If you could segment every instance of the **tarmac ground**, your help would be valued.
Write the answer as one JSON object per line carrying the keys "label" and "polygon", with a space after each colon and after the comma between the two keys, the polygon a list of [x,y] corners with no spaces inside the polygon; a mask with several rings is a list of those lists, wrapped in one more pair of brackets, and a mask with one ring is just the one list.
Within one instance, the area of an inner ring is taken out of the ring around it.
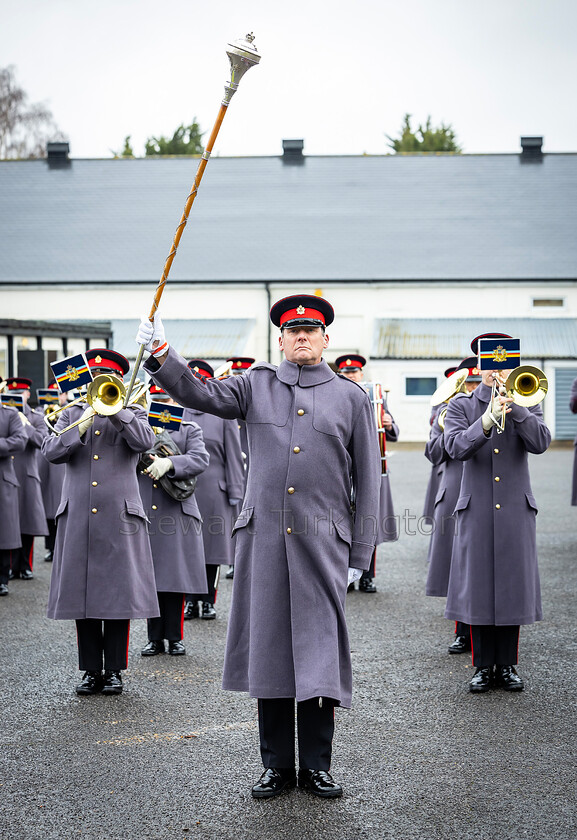
{"label": "tarmac ground", "polygon": [[419,446],[395,446],[389,463],[394,505],[401,524],[400,540],[379,548],[375,594],[348,593],[347,609],[354,673],[353,710],[337,710],[332,772],[345,789],[341,800],[323,801],[297,789],[272,800],[253,801],[249,790],[261,773],[255,700],[219,688],[232,581],[221,579],[215,621],[185,621],[186,657],[140,657],[140,648],[147,642],[145,621],[132,622],[129,662],[122,696],[77,697],[73,688],[79,680],[74,623],[47,620],[45,613],[51,565],[43,561],[43,538],[36,539],[34,580],[10,582],[10,596],[0,599],[1,690],[0,779],[0,839],[5,840],[222,840],[245,838],[252,840],[345,840],[390,838],[428,840],[568,840],[577,836],[576,661],[577,508],[569,506],[573,447],[559,446],[531,459],[532,486],[540,509],[537,521],[544,621],[521,629],[519,669],[527,687],[520,695],[494,690],[484,695],[470,695],[467,684],[473,672],[469,655],[448,656],[455,626],[443,618],[444,599],[424,597],[428,535],[420,517],[430,468]]}

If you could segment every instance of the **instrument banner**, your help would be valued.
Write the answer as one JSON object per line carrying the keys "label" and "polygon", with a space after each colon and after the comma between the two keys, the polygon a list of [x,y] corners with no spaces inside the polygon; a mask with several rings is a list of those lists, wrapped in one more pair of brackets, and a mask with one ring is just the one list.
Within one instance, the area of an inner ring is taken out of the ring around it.
{"label": "instrument banner", "polygon": [[181,428],[184,412],[184,408],[180,406],[168,405],[163,402],[156,402],[152,401],[150,405],[148,419],[151,426],[177,431]]}
{"label": "instrument banner", "polygon": [[58,393],[53,389],[46,388],[46,389],[36,389],[38,406],[54,405],[58,404]]}
{"label": "instrument banner", "polygon": [[22,412],[24,407],[22,395],[10,394],[0,394],[1,404],[5,407],[13,407]]}
{"label": "instrument banner", "polygon": [[61,392],[67,392],[80,387],[93,381],[93,377],[84,354],[78,354],[50,364],[55,379]]}
{"label": "instrument banner", "polygon": [[482,370],[489,370],[512,369],[520,365],[520,339],[508,338],[480,338],[478,345],[478,367]]}

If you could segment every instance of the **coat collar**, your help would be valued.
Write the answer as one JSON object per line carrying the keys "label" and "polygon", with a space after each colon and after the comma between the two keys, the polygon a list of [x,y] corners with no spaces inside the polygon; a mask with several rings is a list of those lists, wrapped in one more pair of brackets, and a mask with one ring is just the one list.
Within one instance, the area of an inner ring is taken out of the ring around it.
{"label": "coat collar", "polygon": [[488,386],[481,382],[474,391],[473,394],[479,401],[485,403],[489,403],[491,398],[492,388]]}
{"label": "coat collar", "polygon": [[329,381],[335,377],[334,373],[323,359],[318,365],[304,365],[300,366],[294,363],[284,359],[279,367],[277,371],[277,378],[285,384],[293,386],[298,384],[301,387],[312,387]]}

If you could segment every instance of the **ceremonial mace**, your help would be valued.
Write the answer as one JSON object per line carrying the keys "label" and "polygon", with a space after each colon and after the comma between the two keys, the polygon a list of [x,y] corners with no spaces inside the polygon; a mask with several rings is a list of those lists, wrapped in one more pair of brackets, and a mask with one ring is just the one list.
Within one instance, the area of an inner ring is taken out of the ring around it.
{"label": "ceremonial mace", "polygon": [[[225,84],[225,95],[211,133],[199,164],[193,186],[187,198],[181,219],[177,227],[170,252],[166,260],[161,278],[156,289],[151,310],[148,319],[153,322],[181,237],[186,224],[209,158],[229,104],[234,94],[237,90],[241,79],[248,69],[259,63],[261,57],[253,44],[254,36],[251,32],[244,39],[240,39],[228,45],[227,54],[230,60],[231,78],[229,82]],[[140,345],[129,386],[126,392],[124,407],[127,406],[142,360],[145,345]]]}

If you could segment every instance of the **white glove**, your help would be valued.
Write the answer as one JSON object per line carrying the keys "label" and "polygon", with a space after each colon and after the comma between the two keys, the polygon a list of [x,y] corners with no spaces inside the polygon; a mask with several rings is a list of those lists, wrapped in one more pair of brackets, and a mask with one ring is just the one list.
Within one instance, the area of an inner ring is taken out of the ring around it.
{"label": "white glove", "polygon": [[240,504],[241,500],[242,499],[233,498],[229,498],[229,505],[234,506]]}
{"label": "white glove", "polygon": [[353,567],[349,567],[348,572],[348,576],[347,587],[352,583],[356,582],[358,580],[362,577],[362,570]]}
{"label": "white glove", "polygon": [[153,479],[158,480],[173,468],[173,463],[169,457],[156,457],[152,464],[148,467],[146,471]]}
{"label": "white glove", "polygon": [[33,425],[30,422],[23,412],[18,411],[18,415],[22,424],[24,427]]}
{"label": "white glove", "polygon": [[95,416],[95,412],[92,407],[88,406],[83,413],[81,417],[81,421],[78,426],[79,434],[81,438],[92,425],[94,421]]}
{"label": "white glove", "polygon": [[484,431],[489,432],[494,425],[496,425],[496,422],[491,411],[491,404],[490,402],[481,418]]}
{"label": "white glove", "polygon": [[165,333],[161,318],[160,318],[157,312],[152,323],[147,316],[143,316],[136,337],[136,342],[144,346],[146,350],[154,356],[162,355],[168,351],[168,344],[165,338]]}

